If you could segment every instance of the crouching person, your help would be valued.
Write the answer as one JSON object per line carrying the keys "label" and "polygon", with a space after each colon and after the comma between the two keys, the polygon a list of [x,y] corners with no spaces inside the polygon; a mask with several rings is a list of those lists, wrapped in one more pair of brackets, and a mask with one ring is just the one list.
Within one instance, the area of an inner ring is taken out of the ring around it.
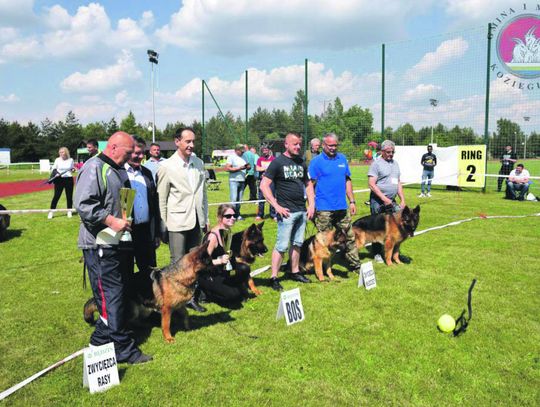
{"label": "crouching person", "polygon": [[217,215],[218,223],[204,238],[209,242],[208,252],[212,259],[213,266],[207,270],[202,271],[199,275],[199,285],[206,297],[206,301],[214,301],[220,303],[237,303],[244,299],[244,291],[242,286],[242,282],[233,275],[230,255],[231,229],[235,222],[236,218],[235,206],[228,204],[223,204],[218,207]]}

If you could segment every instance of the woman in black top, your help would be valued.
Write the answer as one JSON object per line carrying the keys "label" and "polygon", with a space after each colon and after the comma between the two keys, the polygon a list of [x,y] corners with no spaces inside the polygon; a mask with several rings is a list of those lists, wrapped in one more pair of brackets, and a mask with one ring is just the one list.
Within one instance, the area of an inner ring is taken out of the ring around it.
{"label": "woman in black top", "polygon": [[231,205],[227,204],[223,204],[218,207],[217,215],[218,223],[205,237],[205,241],[209,241],[208,252],[212,258],[213,267],[202,271],[199,275],[199,285],[209,301],[228,302],[234,302],[241,301],[242,297],[242,292],[241,287],[231,274],[230,258],[226,248],[227,243],[223,241],[230,239],[230,231],[236,220],[235,208]]}

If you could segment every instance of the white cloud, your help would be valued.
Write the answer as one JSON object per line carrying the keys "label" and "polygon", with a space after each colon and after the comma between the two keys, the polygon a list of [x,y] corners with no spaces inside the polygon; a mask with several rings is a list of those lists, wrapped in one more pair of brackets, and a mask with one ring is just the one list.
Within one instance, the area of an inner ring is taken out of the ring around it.
{"label": "white cloud", "polygon": [[382,3],[369,0],[297,0],[278,3],[272,0],[185,0],[178,11],[172,15],[169,22],[156,31],[156,35],[164,42],[186,48],[227,54],[256,52],[263,48],[287,48],[304,46],[322,48],[340,48],[355,47],[395,39],[403,39],[406,33],[405,22],[409,16],[421,13],[433,0],[412,0],[408,1],[388,0]]}
{"label": "white cloud", "polygon": [[155,21],[154,16],[152,11],[148,10],[149,11],[144,11],[139,21],[139,25],[143,28],[147,28],[153,26],[153,25]]}
{"label": "white cloud", "polygon": [[437,85],[431,84],[418,84],[415,88],[409,89],[405,93],[403,99],[408,102],[417,101],[423,103],[427,103],[429,99],[440,99],[444,94],[442,87]]}
{"label": "white cloud", "polygon": [[19,101],[21,99],[18,97],[13,93],[6,96],[0,95],[0,103],[14,103]]}
{"label": "white cloud", "polygon": [[61,102],[55,107],[52,119],[56,121],[64,119],[69,111],[73,111],[77,118],[83,123],[99,120],[109,120],[112,116],[114,118],[117,107],[112,103],[104,101],[99,101],[99,102],[76,104],[65,102]]}
{"label": "white cloud", "polygon": [[68,13],[66,9],[65,9],[59,5],[55,5],[48,9],[48,13],[43,16],[43,20],[47,26],[53,29],[68,29],[71,21],[71,18]]}
{"label": "white cloud", "polygon": [[41,46],[38,40],[34,38],[30,37],[28,38],[14,41],[4,45],[1,49],[0,54],[0,59],[6,62],[9,60],[16,60],[24,62],[34,60],[41,57],[43,55]]}
{"label": "white cloud", "polygon": [[[445,12],[453,19],[453,24],[454,28],[461,28],[481,25],[486,27],[488,22],[494,22],[501,12],[509,12],[509,8],[513,8],[516,12],[522,8],[522,4],[528,2],[520,2],[513,0],[445,0],[444,5]],[[535,8],[536,3],[528,5]]]}
{"label": "white cloud", "polygon": [[[345,107],[360,103],[365,108],[368,104],[366,95],[380,95],[379,87],[381,78],[380,73],[370,73],[359,75],[346,71],[336,73],[321,63],[309,62],[309,110],[311,114],[321,114],[325,105],[339,96]],[[249,68],[249,115],[258,106],[269,109],[290,109],[297,91],[304,88],[304,65],[290,65],[267,70]],[[156,93],[156,111],[158,123],[181,120],[188,122],[194,119],[200,120],[201,86],[201,79],[193,78],[176,91],[171,93],[161,92]],[[214,76],[207,81],[208,86],[224,110],[243,117],[244,111],[245,77],[243,73],[236,80],[226,80]],[[208,117],[218,112],[207,93],[206,112]],[[141,111],[141,118],[150,118],[151,107]]]}
{"label": "white cloud", "polygon": [[408,70],[405,76],[408,80],[412,80],[433,72],[452,61],[463,56],[470,46],[467,41],[460,37],[454,39],[443,41],[434,52],[429,52],[424,55],[418,63]]}
{"label": "white cloud", "polygon": [[33,21],[35,17],[33,13],[33,0],[0,0],[0,25],[7,26],[16,26],[22,24],[28,23]]}
{"label": "white cloud", "polygon": [[11,27],[0,27],[0,43],[5,43],[11,41],[12,41],[16,38],[18,34],[16,29]]}
{"label": "white cloud", "polygon": [[[90,58],[103,54],[103,51],[118,51],[124,49],[136,49],[146,47],[149,41],[142,27],[135,21],[129,18],[119,19],[115,29],[112,24],[103,6],[96,3],[90,3],[86,6],[79,6],[74,15],[70,15],[67,10],[59,5],[55,5],[48,9],[39,17],[46,29],[44,33],[24,38],[11,38],[0,54],[0,59],[11,58],[15,60],[36,60],[47,56],[62,57],[85,57]],[[151,16],[143,14],[143,23],[147,24]],[[16,51],[22,45],[26,45],[21,53]],[[40,52],[31,52],[27,49],[31,44],[32,50],[37,50]]]}
{"label": "white cloud", "polygon": [[126,90],[122,90],[115,95],[115,101],[117,104],[118,105],[123,107],[127,107],[129,100],[128,96],[128,92]]}
{"label": "white cloud", "polygon": [[117,88],[122,86],[126,83],[139,79],[142,74],[136,67],[134,63],[132,54],[124,50],[115,64],[104,68],[90,70],[86,73],[77,72],[69,76],[62,81],[60,86],[64,91],[71,92],[84,92],[88,93],[105,91]]}

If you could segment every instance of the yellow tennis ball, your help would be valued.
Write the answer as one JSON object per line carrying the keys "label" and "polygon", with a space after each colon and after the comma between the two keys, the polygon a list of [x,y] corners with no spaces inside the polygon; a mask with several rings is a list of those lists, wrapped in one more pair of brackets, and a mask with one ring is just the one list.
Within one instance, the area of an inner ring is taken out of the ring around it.
{"label": "yellow tennis ball", "polygon": [[456,325],[456,323],[453,317],[447,314],[443,314],[439,319],[438,322],[438,327],[442,332],[447,333],[453,331]]}

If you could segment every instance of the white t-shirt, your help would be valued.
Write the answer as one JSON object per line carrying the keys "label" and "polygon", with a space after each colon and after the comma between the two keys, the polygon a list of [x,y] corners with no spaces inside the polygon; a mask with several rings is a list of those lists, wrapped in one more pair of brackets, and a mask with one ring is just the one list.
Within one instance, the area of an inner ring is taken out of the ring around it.
{"label": "white t-shirt", "polygon": [[515,169],[510,172],[509,177],[512,178],[512,177],[520,181],[530,177],[530,173],[525,169],[523,169],[519,175],[516,175],[516,169]]}
{"label": "white t-shirt", "polygon": [[[54,162],[52,169],[56,169],[61,175],[62,173],[61,177],[67,177],[65,178],[73,177],[73,175],[71,169],[74,168],[74,160],[71,158],[64,160],[60,157],[57,157]],[[62,172],[67,171],[64,173]]]}
{"label": "white t-shirt", "polygon": [[[231,165],[233,167],[240,167],[246,165],[247,163],[243,158],[239,156],[235,153],[235,154],[229,156],[227,159],[226,163]],[[236,181],[241,182],[245,181],[246,174],[246,170],[240,170],[242,171],[230,172],[229,175],[229,180],[232,181]]]}

